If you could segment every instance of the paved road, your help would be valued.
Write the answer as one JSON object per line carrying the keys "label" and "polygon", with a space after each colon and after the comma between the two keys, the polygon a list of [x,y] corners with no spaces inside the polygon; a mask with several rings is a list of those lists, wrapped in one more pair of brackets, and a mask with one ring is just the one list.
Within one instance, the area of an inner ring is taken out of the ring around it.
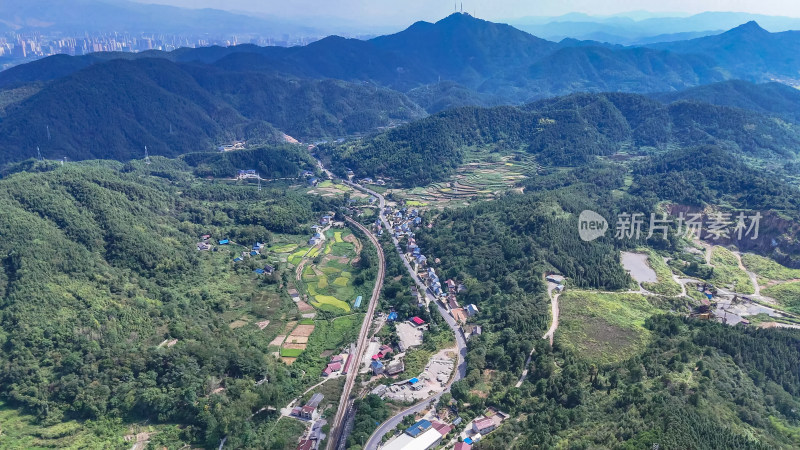
{"label": "paved road", "polygon": [[355,358],[346,377],[345,385],[342,393],[337,411],[332,422],[330,438],[327,445],[328,449],[338,448],[339,441],[346,439],[347,433],[343,433],[342,425],[347,423],[342,419],[348,416],[346,412],[351,410],[352,402],[349,397],[358,374],[358,369],[368,341],[367,335],[372,322],[380,293],[383,285],[385,273],[385,259],[382,247],[375,236],[364,226],[348,217],[348,222],[360,229],[372,242],[376,247],[379,259],[378,276],[358,338],[356,352],[348,358]]}
{"label": "paved road", "polygon": [[[430,397],[392,417],[379,426],[364,446],[365,450],[375,450],[381,442],[384,435],[393,429],[407,416],[411,414],[416,414],[427,408],[431,401],[437,401],[444,392],[449,392],[452,383],[466,377],[466,355],[467,351],[466,340],[462,330],[446,309],[435,297],[419,278],[404,256],[398,240],[392,236],[393,243],[405,267],[421,292],[425,293],[427,300],[436,305],[440,314],[454,332],[458,349],[458,357],[457,372],[443,391]],[[344,183],[354,188],[378,198],[380,210],[379,217],[387,232],[391,234],[392,230],[384,214],[385,200],[381,194],[355,183],[343,180]]]}

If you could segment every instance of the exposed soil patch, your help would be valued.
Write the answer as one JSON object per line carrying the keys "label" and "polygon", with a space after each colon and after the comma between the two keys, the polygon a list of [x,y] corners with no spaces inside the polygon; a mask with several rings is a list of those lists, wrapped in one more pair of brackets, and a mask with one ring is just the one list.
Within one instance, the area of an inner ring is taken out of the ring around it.
{"label": "exposed soil patch", "polygon": [[316,325],[299,325],[291,332],[291,336],[302,336],[307,337],[311,335],[314,330],[315,326]]}
{"label": "exposed soil patch", "polygon": [[281,345],[286,338],[286,335],[278,335],[268,344],[271,346],[281,346]]}

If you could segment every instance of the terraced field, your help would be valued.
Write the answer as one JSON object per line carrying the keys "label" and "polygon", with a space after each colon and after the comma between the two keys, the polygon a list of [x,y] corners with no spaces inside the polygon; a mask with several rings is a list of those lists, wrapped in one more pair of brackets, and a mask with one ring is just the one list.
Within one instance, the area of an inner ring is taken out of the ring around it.
{"label": "terraced field", "polygon": [[[300,279],[303,289],[308,296],[308,302],[317,309],[336,314],[349,313],[351,309],[351,303],[355,300],[356,290],[353,284],[353,262],[357,255],[356,244],[361,244],[354,241],[354,237],[349,230],[329,230],[325,233],[327,238],[324,248],[314,248],[306,256]],[[289,258],[289,262],[301,263],[303,259],[302,251],[307,249],[301,248]]]}
{"label": "terraced field", "polygon": [[525,173],[535,173],[539,167],[532,161],[512,161],[510,157],[505,157],[497,162],[472,162],[461,167],[451,181],[436,183],[400,193],[405,199],[408,206],[416,207],[435,206],[442,205],[453,202],[461,203],[470,201],[475,198],[484,199],[491,199],[514,188],[517,183],[526,177]]}

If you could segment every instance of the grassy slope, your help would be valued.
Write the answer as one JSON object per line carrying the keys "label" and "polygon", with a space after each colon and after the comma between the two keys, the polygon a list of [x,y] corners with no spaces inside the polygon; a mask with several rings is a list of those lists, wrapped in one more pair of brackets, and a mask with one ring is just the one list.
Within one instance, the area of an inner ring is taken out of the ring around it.
{"label": "grassy slope", "polygon": [[800,314],[800,282],[791,282],[788,283],[771,286],[762,290],[762,294],[772,298],[790,311],[795,313]]}
{"label": "grassy slope", "polygon": [[681,293],[680,285],[673,280],[671,270],[660,255],[651,249],[646,249],[648,256],[648,262],[650,266],[656,273],[658,280],[656,283],[642,283],[643,288],[651,292],[658,294],[670,296],[675,296]]}
{"label": "grassy slope", "polygon": [[747,274],[738,265],[737,257],[729,250],[723,247],[715,246],[712,251],[711,263],[714,267],[713,275],[709,281],[715,284],[739,293],[748,294],[754,293],[754,288]]}
{"label": "grassy slope", "polygon": [[783,281],[795,279],[800,279],[800,269],[790,269],[768,258],[750,253],[744,253],[742,256],[743,265],[751,271],[755,273],[761,278],[768,280],[779,281]]}
{"label": "grassy slope", "polygon": [[560,324],[556,336],[558,343],[574,350],[583,357],[593,362],[602,363],[614,362],[628,357],[646,344],[649,338],[649,333],[643,326],[645,319],[660,311],[643,296],[636,294],[605,294],[576,291],[567,291],[559,297],[560,315]]}

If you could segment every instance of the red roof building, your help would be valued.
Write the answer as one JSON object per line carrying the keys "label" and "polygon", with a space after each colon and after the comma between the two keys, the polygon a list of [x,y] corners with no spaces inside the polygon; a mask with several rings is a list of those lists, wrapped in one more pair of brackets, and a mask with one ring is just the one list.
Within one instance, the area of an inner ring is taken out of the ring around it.
{"label": "red roof building", "polygon": [[434,421],[433,423],[432,421],[432,427],[438,431],[442,436],[445,436],[453,430],[453,426]]}
{"label": "red roof building", "polygon": [[417,316],[416,316],[411,319],[411,320],[415,325],[420,326],[424,324],[425,322],[425,321]]}
{"label": "red roof building", "polygon": [[315,410],[315,408],[307,405],[302,407],[300,413],[300,417],[306,419],[311,419]]}
{"label": "red roof building", "polygon": [[477,433],[486,434],[491,431],[495,429],[497,425],[495,423],[492,419],[487,417],[482,417],[484,418],[476,419],[473,423],[473,430]]}
{"label": "red roof building", "polygon": [[454,449],[455,450],[470,450],[472,446],[471,444],[468,444],[464,442],[459,442],[455,444]]}
{"label": "red roof building", "polygon": [[299,445],[297,446],[297,450],[313,450],[314,446],[314,442],[312,440],[306,439],[301,441]]}
{"label": "red roof building", "polygon": [[342,364],[338,362],[334,363],[328,364],[327,368],[331,369],[334,372],[340,371],[342,367]]}

